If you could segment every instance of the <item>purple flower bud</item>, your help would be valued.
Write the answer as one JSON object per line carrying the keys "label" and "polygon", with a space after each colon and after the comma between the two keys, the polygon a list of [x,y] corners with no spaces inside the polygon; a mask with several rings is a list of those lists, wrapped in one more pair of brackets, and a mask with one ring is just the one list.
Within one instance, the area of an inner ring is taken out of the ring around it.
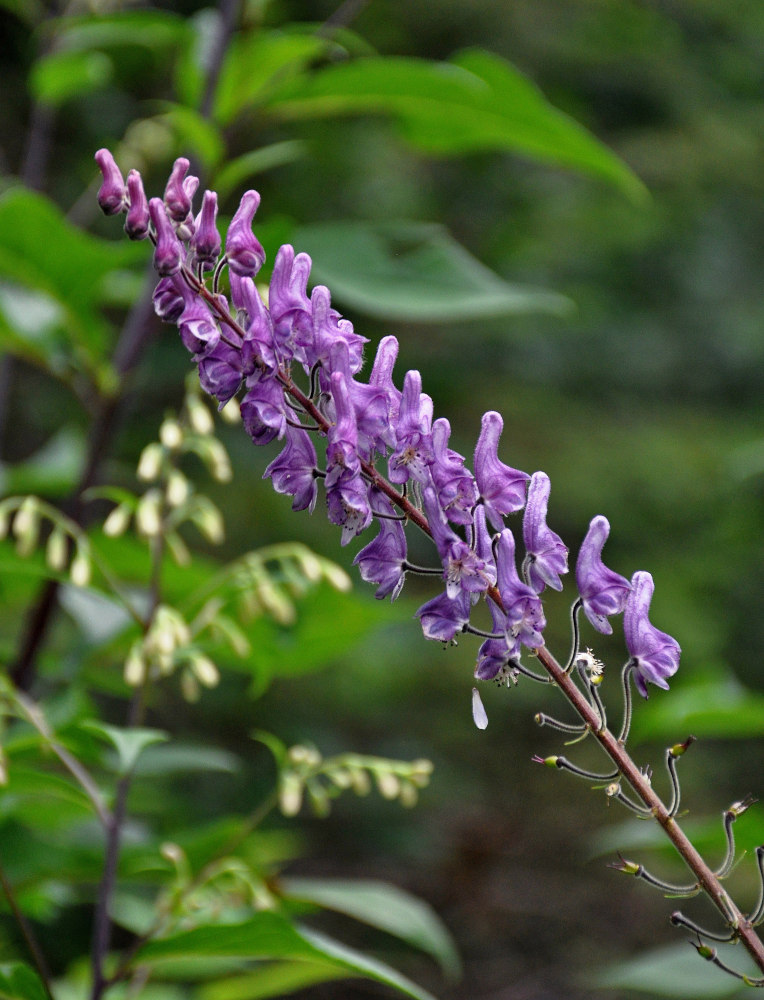
{"label": "purple flower bud", "polygon": [[452,642],[468,623],[470,615],[470,598],[466,592],[460,591],[456,598],[451,600],[446,593],[441,594],[422,605],[414,614],[420,619],[423,632],[425,638],[445,642]]}
{"label": "purple flower bud", "polygon": [[326,487],[328,515],[331,522],[343,527],[341,542],[343,546],[367,527],[371,520],[372,514],[368,498],[368,489],[361,475],[360,462],[357,451],[357,430],[354,410],[344,375],[336,371],[331,378],[336,421],[328,430]]}
{"label": "purple flower bud", "polygon": [[432,429],[432,457],[430,471],[438,496],[439,503],[449,520],[456,524],[468,525],[472,523],[472,512],[478,498],[475,481],[471,473],[464,467],[464,457],[448,447],[451,429],[448,420],[440,418],[434,422]]}
{"label": "purple flower bud", "polygon": [[624,610],[632,586],[626,578],[604,566],[601,557],[602,550],[610,532],[609,521],[603,516],[596,516],[591,522],[586,536],[580,548],[576,566],[576,581],[585,614],[596,630],[603,634],[612,634],[612,627],[607,618]]}
{"label": "purple flower bud", "polygon": [[214,191],[205,190],[203,198],[202,207],[195,223],[195,231],[191,241],[191,247],[197,261],[213,266],[219,255],[221,248],[221,238],[216,225],[216,220],[218,208],[217,195]]}
{"label": "purple flower bud", "polygon": [[475,476],[482,501],[486,507],[489,521],[498,532],[504,528],[502,516],[521,509],[525,505],[526,493],[525,483],[531,478],[525,473],[507,466],[498,459],[498,443],[503,427],[502,417],[496,411],[489,411],[484,414],[481,424],[481,431],[475,451],[474,460]]}
{"label": "purple flower bud", "polygon": [[523,521],[523,535],[526,552],[526,563],[529,583],[536,593],[541,593],[546,585],[558,591],[562,589],[560,574],[567,573],[568,569],[567,561],[568,549],[557,534],[549,529],[546,522],[548,502],[551,486],[549,478],[544,472],[535,472],[531,478]]}
{"label": "purple flower bud", "polygon": [[349,375],[354,375],[360,371],[363,365],[363,349],[368,339],[355,334],[351,321],[343,319],[337,311],[331,308],[329,290],[324,286],[319,285],[314,288],[311,296],[312,328],[307,336],[308,331],[303,328],[297,328],[295,342],[297,349],[294,355],[310,369],[317,363],[321,364],[322,386],[323,391],[330,391],[328,383],[328,374],[335,370],[331,360],[332,354],[338,344],[344,345],[346,356],[344,368]]}
{"label": "purple flower bud", "polygon": [[647,697],[647,682],[652,683],[661,688],[668,689],[667,679],[673,675],[679,667],[680,645],[670,636],[654,627],[649,621],[648,612],[654,589],[653,577],[647,572],[638,572],[633,575],[624,614],[624,634],[637,688],[643,697]]}
{"label": "purple flower bud", "polygon": [[290,359],[295,356],[295,330],[301,341],[312,336],[313,325],[312,316],[312,306],[306,291],[312,262],[307,254],[302,253],[295,256],[293,248],[289,245],[282,245],[277,252],[269,288],[269,308],[274,326],[274,339],[278,349],[282,356]]}
{"label": "purple flower bud", "polygon": [[543,646],[544,642],[542,632],[546,624],[540,599],[530,587],[521,581],[518,575],[515,562],[515,542],[511,531],[505,528],[498,537],[496,544],[497,585],[506,616],[509,635],[531,649]]}
{"label": "purple flower bud", "polygon": [[127,186],[130,206],[126,217],[124,229],[129,238],[133,240],[142,240],[148,236],[150,219],[147,199],[145,193],[140,173],[134,169],[128,173]]}
{"label": "purple flower bud", "polygon": [[149,202],[149,211],[156,234],[157,240],[154,253],[154,267],[161,276],[170,276],[179,272],[183,259],[183,248],[167,215],[164,202],[158,198],[152,198]]}
{"label": "purple flower bud", "polygon": [[431,431],[432,399],[421,392],[421,374],[413,370],[406,373],[397,424],[395,428],[396,438],[395,448],[389,460],[389,477],[392,482],[401,484],[413,479],[424,484],[429,480],[429,465],[432,455]]}
{"label": "purple flower bud", "polygon": [[175,160],[164,194],[164,202],[168,216],[176,224],[184,223],[191,210],[191,197],[184,182],[185,177],[190,165],[189,160],[181,156]]}
{"label": "purple flower bud", "polygon": [[426,487],[423,494],[424,508],[429,524],[444,570],[444,578],[446,582],[446,592],[449,598],[455,599],[461,590],[475,595],[485,591],[496,581],[492,563],[488,564],[464,541],[450,528],[440,507],[435,490],[431,487]]}
{"label": "purple flower bud", "polygon": [[489,597],[487,601],[490,609],[495,633],[501,633],[499,637],[486,639],[480,646],[474,675],[478,680],[495,680],[499,682],[514,680],[516,676],[515,664],[521,653],[521,642],[509,634],[506,616]]}
{"label": "purple flower bud", "polygon": [[390,425],[386,430],[384,436],[384,443],[391,448],[395,446],[395,432],[392,425],[397,422],[402,394],[395,386],[392,380],[392,372],[397,358],[399,347],[398,340],[394,336],[390,335],[383,338],[379,343],[375,359],[369,378],[369,384],[382,389],[387,396]]}
{"label": "purple flower bud", "polygon": [[317,458],[311,436],[307,431],[286,424],[286,445],[282,452],[266,467],[263,478],[271,477],[274,490],[279,493],[293,496],[292,509],[296,511],[306,509],[312,513],[315,506],[317,494]]}
{"label": "purple flower bud", "polygon": [[102,148],[95,153],[95,159],[102,173],[103,180],[97,195],[98,204],[106,215],[118,214],[127,208],[127,189],[122,175],[109,149]]}
{"label": "purple flower bud", "polygon": [[265,260],[265,251],[252,232],[252,223],[260,201],[260,195],[255,190],[248,190],[244,194],[228,228],[225,247],[229,270],[240,276],[254,277],[261,268]]}
{"label": "purple flower bud", "polygon": [[364,581],[380,584],[374,596],[379,600],[390,594],[393,601],[398,597],[404,584],[407,541],[402,521],[397,517],[389,500],[379,490],[372,490],[370,497],[374,511],[384,514],[379,520],[380,528],[378,536],[355,556],[354,563],[358,565],[361,576]]}
{"label": "purple flower bud", "polygon": [[272,319],[268,310],[262,300],[253,279],[231,273],[230,277],[231,299],[237,311],[238,322],[245,330],[245,341],[242,347],[242,352],[245,357],[251,354],[252,366],[243,368],[245,376],[253,373],[255,364],[262,364],[270,374],[275,373],[278,363],[275,354]]}
{"label": "purple flower bud", "polygon": [[198,366],[198,372],[201,386],[205,392],[217,399],[221,408],[238,392],[244,377],[242,369],[242,353],[221,340],[213,350],[200,359]]}
{"label": "purple flower bud", "polygon": [[194,360],[198,360],[213,352],[220,340],[220,330],[209,309],[203,300],[192,294],[187,301],[183,312],[178,321],[180,335],[184,345],[194,356]]}

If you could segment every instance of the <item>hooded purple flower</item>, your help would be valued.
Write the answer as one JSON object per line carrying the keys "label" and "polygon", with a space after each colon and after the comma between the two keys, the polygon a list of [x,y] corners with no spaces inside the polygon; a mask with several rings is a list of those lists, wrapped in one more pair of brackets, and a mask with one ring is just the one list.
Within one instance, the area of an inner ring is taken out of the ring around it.
{"label": "hooded purple flower", "polygon": [[227,230],[225,252],[230,271],[240,276],[254,277],[260,270],[265,260],[265,250],[252,232],[252,223],[260,201],[260,194],[253,190],[248,190],[244,194]]}
{"label": "hooded purple flower", "polygon": [[521,581],[518,575],[515,562],[515,544],[511,529],[505,528],[498,537],[496,544],[497,585],[507,619],[507,630],[510,636],[517,639],[526,646],[533,649],[544,645],[542,632],[546,624],[540,599],[531,587]]}
{"label": "hooded purple flower", "polygon": [[464,591],[460,591],[455,599],[449,598],[447,594],[443,593],[427,602],[418,609],[415,614],[420,620],[425,638],[445,642],[452,642],[468,623],[470,615],[470,602],[469,595]]}
{"label": "hooded purple flower", "polygon": [[496,411],[489,411],[484,414],[481,424],[481,432],[475,449],[474,460],[475,477],[482,501],[485,505],[489,521],[498,532],[504,528],[502,516],[521,509],[525,505],[526,495],[526,483],[530,477],[525,473],[507,466],[498,459],[498,443],[503,427],[502,417]]}
{"label": "hooded purple flower", "polygon": [[161,277],[168,277],[177,273],[180,269],[185,256],[183,247],[168,217],[164,202],[158,198],[152,198],[149,202],[149,212],[156,234],[156,243],[154,253],[154,268]]}
{"label": "hooded purple flower", "polygon": [[557,534],[550,529],[546,522],[547,510],[551,484],[548,476],[542,472],[537,472],[532,475],[529,487],[523,521],[523,536],[526,553],[526,564],[529,582],[536,593],[541,593],[546,585],[557,591],[562,589],[560,574],[567,573],[568,569],[567,561],[568,549]]}
{"label": "hooded purple flower", "polygon": [[127,179],[127,188],[129,199],[129,207],[126,217],[124,228],[129,238],[133,240],[142,240],[148,236],[150,219],[148,204],[140,173],[136,170],[130,170]]}
{"label": "hooded purple flower", "polygon": [[191,241],[191,246],[196,260],[211,268],[218,259],[221,249],[221,238],[217,228],[216,221],[218,208],[217,199],[217,194],[213,191],[206,190],[203,197],[202,208],[195,222],[195,231]]}
{"label": "hooded purple flower", "polygon": [[461,591],[476,595],[487,590],[496,580],[493,563],[487,563],[463,540],[449,526],[439,504],[435,490],[431,487],[426,487],[423,494],[424,509],[428,520],[431,532],[444,568],[447,596],[452,599],[456,598]]}
{"label": "hooded purple flower", "polygon": [[343,527],[341,543],[343,546],[368,526],[372,517],[368,499],[368,488],[362,477],[357,448],[357,429],[354,411],[344,374],[337,372],[332,375],[332,393],[336,416],[335,423],[328,429],[327,468],[325,482],[329,520]]}
{"label": "hooded purple flower", "polygon": [[[311,268],[311,259],[305,252],[295,256],[293,247],[283,244],[277,252],[269,288],[269,308],[274,326],[274,338],[281,355],[290,359],[296,356],[296,341],[304,342],[312,336],[312,306],[307,294],[307,285]],[[298,361],[305,362],[305,357],[297,357]]]}
{"label": "hooded purple flower", "polygon": [[632,586],[624,577],[604,566],[601,557],[602,550],[610,532],[609,521],[603,516],[598,516],[592,519],[586,536],[580,548],[576,566],[576,581],[585,614],[593,626],[602,634],[612,634],[612,627],[607,618],[624,610]]}
{"label": "hooded purple flower", "polygon": [[317,363],[321,365],[321,387],[323,391],[330,391],[329,383],[331,372],[335,370],[332,358],[339,344],[343,347],[346,359],[343,366],[348,375],[356,375],[363,367],[363,349],[368,340],[355,333],[351,322],[341,317],[340,313],[331,307],[331,300],[329,291],[325,286],[317,285],[311,294],[312,326],[309,339],[304,337],[304,331],[297,330],[296,344],[298,348],[295,356],[305,364],[307,371]]}
{"label": "hooded purple flower", "polygon": [[491,613],[494,633],[501,633],[498,637],[486,639],[480,646],[474,674],[477,679],[503,681],[513,679],[516,675],[516,670],[513,674],[513,665],[520,655],[521,649],[520,640],[510,635],[506,616],[489,597],[487,601]]}
{"label": "hooded purple flower", "polygon": [[[373,452],[379,447],[384,448],[382,437],[388,425],[389,410],[387,396],[383,389],[362,383],[353,378],[349,349],[346,342],[340,338],[332,346],[327,371],[343,373],[355,414],[357,433],[357,448],[359,456],[365,460],[370,460]],[[331,417],[331,405],[326,414]]]}
{"label": "hooded purple flower", "polygon": [[276,492],[293,496],[292,509],[296,511],[306,509],[313,513],[317,495],[317,458],[311,435],[303,429],[286,424],[286,445],[283,450],[266,468],[262,478],[270,477]]}
{"label": "hooded purple flower", "polygon": [[97,195],[97,200],[100,207],[106,215],[115,215],[125,210],[127,206],[127,189],[122,174],[117,165],[112,154],[108,149],[102,148],[95,153],[95,159],[104,178]]}
{"label": "hooded purple flower", "polygon": [[396,441],[395,448],[389,459],[389,477],[392,482],[401,484],[413,479],[423,484],[427,482],[429,477],[428,465],[432,455],[431,430],[432,408],[432,399],[421,391],[421,374],[413,370],[406,373],[397,422],[395,426]]}
{"label": "hooded purple flower", "polygon": [[472,523],[472,512],[477,500],[477,488],[472,474],[465,468],[463,456],[448,447],[451,429],[448,420],[440,418],[434,422],[432,429],[432,457],[430,472],[437,492],[440,505],[449,520],[456,524],[468,525]]}
{"label": "hooded purple flower", "polygon": [[371,490],[370,497],[373,509],[384,515],[379,520],[380,530],[378,536],[356,555],[353,563],[358,565],[362,580],[379,584],[375,597],[380,600],[390,594],[393,601],[399,596],[404,583],[407,548],[407,541],[402,521],[397,517],[389,500],[379,490]]}
{"label": "hooded purple flower", "polygon": [[176,224],[183,224],[191,212],[191,197],[198,184],[198,178],[190,190],[185,181],[190,164],[189,160],[183,157],[178,157],[175,161],[164,192],[164,202],[168,216]]}
{"label": "hooded purple flower", "polygon": [[246,379],[247,390],[240,404],[242,418],[245,429],[256,445],[264,445],[277,438],[283,438],[287,425],[283,386],[276,378],[257,372]]}
{"label": "hooded purple flower", "polygon": [[648,619],[649,608],[654,589],[653,577],[647,572],[638,572],[633,575],[624,614],[624,634],[637,689],[643,697],[647,697],[647,682],[652,683],[661,688],[668,689],[667,679],[673,675],[679,667],[680,645],[670,636],[654,627]]}
{"label": "hooded purple flower", "polygon": [[388,403],[388,424],[382,436],[380,455],[385,453],[385,446],[393,448],[395,444],[395,437],[394,424],[397,422],[402,394],[395,386],[392,380],[392,372],[397,358],[399,347],[397,339],[390,335],[385,337],[380,341],[369,378],[369,385],[376,387],[384,392]]}

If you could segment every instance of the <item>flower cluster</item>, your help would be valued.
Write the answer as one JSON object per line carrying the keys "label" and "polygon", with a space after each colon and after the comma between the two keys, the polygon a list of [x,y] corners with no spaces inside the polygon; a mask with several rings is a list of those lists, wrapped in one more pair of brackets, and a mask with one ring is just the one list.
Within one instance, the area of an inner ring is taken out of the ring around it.
{"label": "flower cluster", "polygon": [[[561,576],[567,572],[568,548],[546,522],[551,480],[542,471],[529,476],[498,458],[503,421],[496,411],[484,413],[470,472],[463,456],[448,446],[451,428],[446,418],[434,418],[432,399],[423,390],[419,371],[407,371],[400,390],[392,379],[399,344],[392,335],[381,340],[367,383],[359,380],[366,340],[332,307],[329,289],[318,284],[308,293],[311,258],[285,245],[277,251],[265,302],[256,280],[266,256],[251,227],[260,199],[256,191],[246,191],[222,241],[216,225],[217,194],[205,190],[197,216],[191,205],[198,186],[185,158],[176,160],[162,198],[147,199],[139,172],[131,170],[126,182],[108,149],[95,154],[104,179],[97,200],[106,214],[126,213],[125,229],[130,239],[151,239],[159,280],[154,293],[156,313],[176,326],[197,367],[201,386],[223,406],[237,395],[246,431],[257,445],[281,439],[285,446],[264,472],[278,492],[291,496],[293,510],[314,509],[322,479],[329,520],[341,528],[343,546],[375,522],[379,533],[354,557],[363,579],[377,585],[376,597],[398,597],[407,573],[419,570],[408,561],[405,526],[411,522],[431,536],[437,550],[444,590],[417,610],[425,637],[451,643],[464,630],[482,635],[475,674],[480,680],[510,680],[517,676],[522,648],[537,649],[544,644],[545,621],[541,595],[546,587],[562,590]],[[631,582],[603,565],[601,554],[610,529],[606,518],[594,517],[576,560],[577,605],[600,634],[612,633],[609,617],[625,611],[624,632],[635,683],[645,697],[648,681],[664,688],[679,664],[679,644],[652,626],[647,615],[654,585],[648,573],[636,573]],[[505,519],[521,512],[525,555],[518,572],[515,537]],[[493,621],[490,633],[471,625],[472,609],[482,597]],[[221,275],[227,267],[228,295],[221,291]],[[315,441],[327,445],[320,462]],[[377,467],[386,462],[386,477]]]}

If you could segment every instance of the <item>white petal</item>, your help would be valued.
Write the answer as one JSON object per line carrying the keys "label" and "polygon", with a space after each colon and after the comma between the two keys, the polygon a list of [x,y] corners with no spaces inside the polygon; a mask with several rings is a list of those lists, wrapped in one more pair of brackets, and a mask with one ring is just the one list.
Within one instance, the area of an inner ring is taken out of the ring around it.
{"label": "white petal", "polygon": [[488,724],[488,718],[479,693],[477,688],[472,688],[472,712],[475,725],[481,730],[485,730]]}

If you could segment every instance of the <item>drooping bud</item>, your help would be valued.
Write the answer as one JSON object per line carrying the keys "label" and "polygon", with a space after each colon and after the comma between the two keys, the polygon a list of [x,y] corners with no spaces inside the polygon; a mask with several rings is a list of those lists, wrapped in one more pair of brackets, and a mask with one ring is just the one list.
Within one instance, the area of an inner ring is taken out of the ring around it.
{"label": "drooping bud", "polygon": [[147,197],[146,197],[140,173],[136,170],[130,170],[127,179],[127,189],[129,197],[129,207],[126,218],[124,229],[129,238],[133,240],[141,240],[147,237],[149,230],[150,217]]}
{"label": "drooping bud", "polygon": [[96,152],[95,159],[103,175],[103,181],[97,196],[98,203],[105,215],[113,215],[118,214],[127,208],[127,189],[122,175],[109,149],[102,148]]}
{"label": "drooping bud", "polygon": [[180,269],[183,258],[183,248],[168,217],[164,202],[158,198],[152,198],[149,202],[149,211],[156,233],[157,240],[154,255],[154,266],[158,274],[163,277],[168,277],[177,273]]}
{"label": "drooping bud", "polygon": [[198,261],[212,266],[219,256],[221,248],[221,238],[216,225],[216,220],[218,208],[216,193],[208,190],[204,192],[202,207],[196,221],[195,233],[191,241],[191,246]]}
{"label": "drooping bud", "polygon": [[191,198],[184,182],[190,164],[188,159],[180,156],[175,162],[164,192],[164,204],[170,219],[177,224],[183,223],[191,211]]}
{"label": "drooping bud", "polygon": [[232,219],[227,232],[225,250],[230,270],[241,277],[255,277],[265,261],[265,250],[252,232],[252,223],[260,201],[259,193],[251,189],[243,194],[238,208]]}

